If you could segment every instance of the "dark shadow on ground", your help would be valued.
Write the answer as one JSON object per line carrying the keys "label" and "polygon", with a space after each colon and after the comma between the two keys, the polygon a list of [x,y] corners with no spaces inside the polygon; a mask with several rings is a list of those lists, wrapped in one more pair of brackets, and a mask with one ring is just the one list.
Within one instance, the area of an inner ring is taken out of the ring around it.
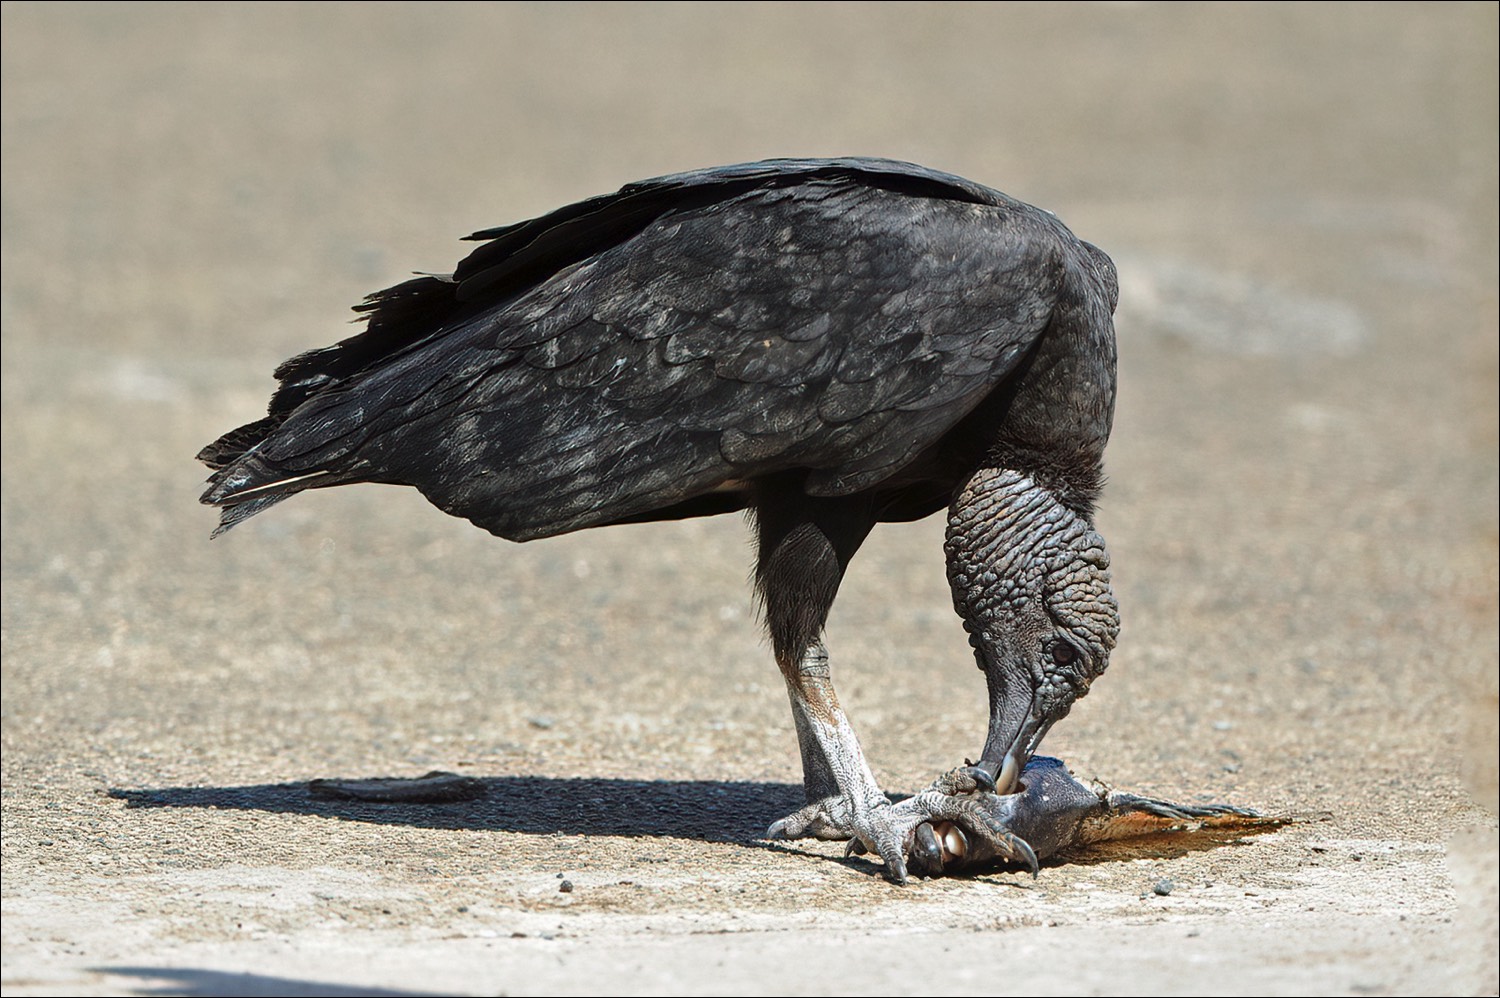
{"label": "dark shadow on ground", "polygon": [[336,996],[406,996],[437,993],[419,992],[326,983],[246,973],[237,973],[194,968],[136,967],[91,967],[97,973],[140,979],[141,984],[128,990],[130,994],[160,996],[290,996],[301,998],[332,998]]}
{"label": "dark shadow on ground", "polygon": [[[639,781],[597,778],[503,777],[480,778],[431,773],[425,778],[381,780],[316,780],[311,782],[222,787],[181,787],[110,790],[110,795],[132,808],[205,808],[313,815],[353,821],[427,828],[503,831],[537,835],[557,834],[632,837],[664,837],[724,842],[814,856],[790,843],[765,841],[766,824],[802,805],[802,788],[795,784],[692,781]],[[1176,858],[1194,852],[1247,844],[1251,837],[1280,828],[1288,819],[1257,818],[1221,827],[1191,827],[1072,847],[1042,861],[1044,866],[1091,865],[1147,858]],[[381,802],[338,796],[345,789],[367,792],[458,794],[465,799]],[[1015,864],[988,863],[981,866],[949,871],[949,875],[969,876],[1022,868]],[[851,857],[843,861],[879,873],[879,864]],[[436,791],[430,781],[440,777]]]}
{"label": "dark shadow on ground", "polygon": [[796,784],[694,781],[641,781],[589,778],[520,777],[469,778],[481,793],[476,799],[439,803],[384,803],[332,798],[315,793],[310,783],[135,789],[110,789],[109,794],[132,808],[209,808],[313,815],[380,824],[447,829],[506,831],[542,835],[556,833],[583,835],[672,837],[748,844],[762,840],[768,823],[802,805],[803,788]]}

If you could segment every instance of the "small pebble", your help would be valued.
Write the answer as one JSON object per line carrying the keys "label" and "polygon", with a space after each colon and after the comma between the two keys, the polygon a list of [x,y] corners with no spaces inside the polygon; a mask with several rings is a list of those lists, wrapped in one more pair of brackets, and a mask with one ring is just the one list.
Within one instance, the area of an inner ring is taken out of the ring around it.
{"label": "small pebble", "polygon": [[574,886],[570,880],[564,879],[559,886],[559,890],[563,893],[572,893]]}
{"label": "small pebble", "polygon": [[1161,896],[1167,896],[1171,894],[1175,886],[1171,880],[1167,879],[1161,879],[1152,888],[1154,894]]}

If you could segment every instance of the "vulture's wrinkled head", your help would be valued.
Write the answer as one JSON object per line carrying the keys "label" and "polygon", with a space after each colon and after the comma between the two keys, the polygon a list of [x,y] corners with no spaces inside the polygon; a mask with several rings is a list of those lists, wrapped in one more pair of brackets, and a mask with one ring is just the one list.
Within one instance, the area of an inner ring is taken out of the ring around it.
{"label": "vulture's wrinkled head", "polygon": [[1008,793],[1052,724],[1063,717],[1106,667],[1120,628],[1118,606],[1110,586],[1109,559],[1103,540],[1086,517],[1062,504],[1050,491],[1018,472],[989,468],[976,474],[955,502],[950,513],[946,549],[955,605],[964,620],[981,669],[986,674],[991,704],[990,727],[980,763],[995,775],[999,792]]}

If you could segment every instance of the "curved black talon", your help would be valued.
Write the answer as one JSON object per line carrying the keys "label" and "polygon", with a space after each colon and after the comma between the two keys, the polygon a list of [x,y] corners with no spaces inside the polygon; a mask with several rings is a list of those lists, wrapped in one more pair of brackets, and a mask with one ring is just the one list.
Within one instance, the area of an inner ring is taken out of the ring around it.
{"label": "curved black talon", "polygon": [[911,871],[921,876],[930,877],[940,877],[944,870],[943,852],[931,822],[923,822],[915,828],[913,847],[908,860]]}
{"label": "curved black talon", "polygon": [[1038,878],[1040,869],[1038,858],[1029,843],[1019,837],[1012,834],[1005,834],[1004,839],[1004,844],[1014,851],[1001,853],[1009,860],[1021,863],[1027,867],[1034,879]]}
{"label": "curved black talon", "polygon": [[992,793],[996,792],[997,788],[994,775],[980,765],[968,764],[960,771],[973,780],[978,786],[979,790]]}

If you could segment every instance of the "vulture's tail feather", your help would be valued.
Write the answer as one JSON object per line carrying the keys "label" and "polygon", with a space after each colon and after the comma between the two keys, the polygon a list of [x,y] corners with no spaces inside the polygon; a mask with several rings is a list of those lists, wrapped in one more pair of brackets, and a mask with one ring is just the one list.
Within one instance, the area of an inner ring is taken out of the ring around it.
{"label": "vulture's tail feather", "polygon": [[[262,459],[255,451],[264,438],[254,441],[246,451],[230,454],[241,441],[229,441],[238,434],[243,434],[242,440],[262,424],[252,424],[224,436],[199,454],[199,459],[218,469],[208,478],[209,486],[200,498],[201,503],[220,507],[220,522],[211,535],[216,537],[240,522],[301,491],[338,484],[346,480],[329,470],[290,474]],[[280,422],[273,417],[260,422],[273,431]]]}

